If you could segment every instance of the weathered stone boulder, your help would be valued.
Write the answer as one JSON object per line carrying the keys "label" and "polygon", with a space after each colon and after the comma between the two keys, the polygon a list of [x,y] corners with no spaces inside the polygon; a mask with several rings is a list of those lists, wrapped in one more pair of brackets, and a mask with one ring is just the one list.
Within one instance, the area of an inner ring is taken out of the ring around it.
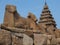
{"label": "weathered stone boulder", "polygon": [[57,45],[58,44],[57,41],[57,39],[59,43],[60,42],[57,38],[56,39],[54,35],[50,35],[42,34],[34,34],[34,44],[37,45]]}
{"label": "weathered stone boulder", "polygon": [[11,34],[9,31],[7,31],[2,29],[1,31],[0,29],[0,45],[11,45],[11,40],[12,42],[11,37],[12,39]]}
{"label": "weathered stone boulder", "polygon": [[60,38],[58,38],[56,39],[57,45],[60,45]]}
{"label": "weathered stone boulder", "polygon": [[23,34],[23,45],[33,45],[33,39],[27,35],[25,34]]}
{"label": "weathered stone boulder", "polygon": [[16,33],[12,34],[12,45],[23,45],[23,34],[21,33]]}
{"label": "weathered stone boulder", "polygon": [[52,35],[51,44],[52,45],[57,45],[56,39],[54,35]]}
{"label": "weathered stone boulder", "polygon": [[34,34],[34,45],[47,45],[47,37],[43,34]]}
{"label": "weathered stone boulder", "polygon": [[5,30],[1,29],[0,32],[0,45],[23,45],[23,33],[18,33],[12,32]]}

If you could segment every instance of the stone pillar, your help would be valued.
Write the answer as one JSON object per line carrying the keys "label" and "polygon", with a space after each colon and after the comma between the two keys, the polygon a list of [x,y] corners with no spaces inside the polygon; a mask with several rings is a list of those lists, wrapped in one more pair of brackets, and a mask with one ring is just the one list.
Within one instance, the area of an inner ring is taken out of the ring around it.
{"label": "stone pillar", "polygon": [[8,17],[9,21],[8,19],[9,23],[8,21],[8,26],[13,27],[14,25],[14,15],[13,14],[9,14],[9,19]]}
{"label": "stone pillar", "polygon": [[5,27],[6,26],[13,27],[14,25],[14,12],[16,11],[16,7],[12,5],[7,5],[5,11],[4,22]]}

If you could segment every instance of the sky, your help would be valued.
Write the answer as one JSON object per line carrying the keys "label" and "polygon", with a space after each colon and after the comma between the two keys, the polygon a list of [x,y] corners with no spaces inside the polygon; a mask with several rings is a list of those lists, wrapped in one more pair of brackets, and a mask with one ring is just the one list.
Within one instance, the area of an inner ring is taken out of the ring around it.
{"label": "sky", "polygon": [[[41,15],[40,15],[42,11],[43,7],[45,3],[45,1],[43,0],[0,0],[0,24],[2,24],[4,19],[5,7],[7,4],[11,5],[15,5],[19,14],[23,17],[27,17],[29,12],[34,13],[32,14],[36,14],[34,15],[38,18],[36,19],[39,19]],[[56,22],[58,28],[60,28],[60,0],[46,0],[47,3],[51,12],[51,13],[53,16]]]}

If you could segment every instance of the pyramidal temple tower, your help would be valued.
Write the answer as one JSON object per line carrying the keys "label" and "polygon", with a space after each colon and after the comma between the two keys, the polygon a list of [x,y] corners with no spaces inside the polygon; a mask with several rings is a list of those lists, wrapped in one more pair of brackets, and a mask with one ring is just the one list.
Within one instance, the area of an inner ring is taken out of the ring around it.
{"label": "pyramidal temple tower", "polygon": [[47,26],[48,27],[52,27],[52,25],[55,29],[56,27],[56,23],[52,15],[50,10],[49,9],[48,5],[47,4],[45,0],[45,4],[43,8],[42,13],[40,17],[39,24],[43,24]]}

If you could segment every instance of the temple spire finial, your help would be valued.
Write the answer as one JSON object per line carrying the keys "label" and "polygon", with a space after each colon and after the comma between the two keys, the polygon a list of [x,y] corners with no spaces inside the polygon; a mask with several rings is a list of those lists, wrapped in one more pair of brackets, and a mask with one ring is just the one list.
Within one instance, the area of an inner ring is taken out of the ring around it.
{"label": "temple spire finial", "polygon": [[45,6],[47,4],[46,1],[46,0],[45,1]]}

